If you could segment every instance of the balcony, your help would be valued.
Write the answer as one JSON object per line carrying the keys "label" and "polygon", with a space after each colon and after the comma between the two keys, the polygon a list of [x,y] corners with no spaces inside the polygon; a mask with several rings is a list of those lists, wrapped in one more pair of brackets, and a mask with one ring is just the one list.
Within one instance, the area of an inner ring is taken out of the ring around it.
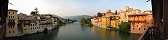
{"label": "balcony", "polygon": [[146,22],[146,20],[145,19],[141,20],[137,20],[133,19],[135,20],[127,20],[130,22]]}
{"label": "balcony", "polygon": [[9,18],[9,20],[16,20],[13,18]]}
{"label": "balcony", "polygon": [[15,22],[8,22],[8,25],[15,25]]}
{"label": "balcony", "polygon": [[24,25],[30,25],[31,23],[29,21],[28,23],[24,23]]}

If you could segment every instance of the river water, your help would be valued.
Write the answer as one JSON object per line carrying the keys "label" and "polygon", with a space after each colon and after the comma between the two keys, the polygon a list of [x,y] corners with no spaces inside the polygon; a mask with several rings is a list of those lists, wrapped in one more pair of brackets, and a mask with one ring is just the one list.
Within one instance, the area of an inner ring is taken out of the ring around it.
{"label": "river water", "polygon": [[116,31],[112,31],[104,29],[97,27],[83,26],[81,26],[79,22],[74,23],[68,24],[67,24],[58,28],[55,29],[47,32],[48,33],[41,33],[29,35],[22,36],[13,38],[9,38],[6,40],[137,40],[140,36],[142,34],[134,34],[122,32]]}

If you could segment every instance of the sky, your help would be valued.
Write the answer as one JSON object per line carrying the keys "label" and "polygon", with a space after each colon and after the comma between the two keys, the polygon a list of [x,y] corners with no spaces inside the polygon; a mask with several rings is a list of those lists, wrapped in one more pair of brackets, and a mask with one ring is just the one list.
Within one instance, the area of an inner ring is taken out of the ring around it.
{"label": "sky", "polygon": [[62,17],[69,16],[84,15],[88,15],[92,16],[97,14],[99,12],[106,12],[108,10],[112,10],[113,13],[116,10],[123,10],[125,6],[128,6],[135,9],[140,9],[142,11],[146,10],[150,10],[152,9],[151,7],[151,3],[149,2],[145,2],[148,0],[10,0],[8,1],[14,5],[8,5],[9,7],[7,8],[12,9],[18,10],[18,13],[22,13],[30,15],[30,13],[32,10],[33,12],[36,7],[37,7],[40,14],[54,14]]}

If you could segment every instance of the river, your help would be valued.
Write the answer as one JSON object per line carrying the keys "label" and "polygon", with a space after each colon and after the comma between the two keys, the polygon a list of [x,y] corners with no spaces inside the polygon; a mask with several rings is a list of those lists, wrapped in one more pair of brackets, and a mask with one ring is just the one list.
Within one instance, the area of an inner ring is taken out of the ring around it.
{"label": "river", "polygon": [[81,26],[79,22],[74,22],[76,23],[67,24],[58,28],[55,29],[47,32],[48,33],[41,33],[29,35],[22,36],[13,38],[9,38],[6,40],[137,40],[140,36],[140,34],[134,34],[122,32],[116,31],[112,31],[104,29],[97,27],[82,26]]}

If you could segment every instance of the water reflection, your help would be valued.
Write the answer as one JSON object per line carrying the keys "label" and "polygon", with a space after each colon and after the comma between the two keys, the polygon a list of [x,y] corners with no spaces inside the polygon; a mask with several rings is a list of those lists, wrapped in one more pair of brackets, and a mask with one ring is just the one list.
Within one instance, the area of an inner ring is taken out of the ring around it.
{"label": "water reflection", "polygon": [[92,27],[92,31],[96,34],[100,36],[99,37],[103,40],[135,40],[139,38],[141,34],[133,34],[125,32],[116,31],[112,31],[105,29],[104,29],[97,27]]}
{"label": "water reflection", "polygon": [[46,33],[41,33],[28,35],[17,37],[13,38],[9,38],[6,40],[54,40],[58,33],[59,29],[60,28],[56,28],[56,29],[49,31]]}

